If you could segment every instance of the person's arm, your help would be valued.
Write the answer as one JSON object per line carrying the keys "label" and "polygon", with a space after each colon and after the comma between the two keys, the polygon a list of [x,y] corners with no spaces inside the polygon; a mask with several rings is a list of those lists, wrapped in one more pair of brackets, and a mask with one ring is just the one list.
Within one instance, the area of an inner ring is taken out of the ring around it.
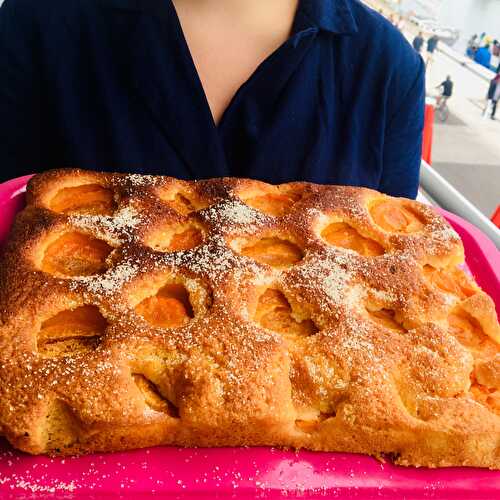
{"label": "person's arm", "polygon": [[425,103],[425,66],[421,57],[417,56],[413,57],[406,52],[402,55],[402,59],[396,67],[397,74],[392,80],[391,90],[386,129],[383,160],[383,169],[379,189],[383,192],[395,196],[401,196],[415,198],[418,191],[420,166],[421,162]]}
{"label": "person's arm", "polygon": [[40,68],[37,67],[35,53],[39,45],[28,3],[24,0],[6,0],[0,8],[0,182],[8,179],[29,173],[39,168],[41,157],[41,138],[40,133],[42,122],[40,92]]}

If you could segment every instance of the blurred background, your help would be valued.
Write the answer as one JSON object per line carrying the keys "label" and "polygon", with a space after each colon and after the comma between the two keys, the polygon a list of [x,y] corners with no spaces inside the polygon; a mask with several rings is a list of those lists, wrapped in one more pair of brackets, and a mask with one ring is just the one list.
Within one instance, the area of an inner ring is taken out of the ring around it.
{"label": "blurred background", "polygon": [[[488,218],[500,223],[500,112],[497,117],[493,111],[500,96],[500,76],[496,76],[500,68],[500,0],[366,0],[365,2],[390,20],[417,49],[421,43],[420,53],[427,65],[427,103],[426,144],[424,148],[424,157],[436,171],[470,201]],[[448,77],[452,84],[451,96],[444,99],[440,97],[443,93],[443,84]],[[428,44],[431,37],[438,43],[434,51],[430,53]]]}

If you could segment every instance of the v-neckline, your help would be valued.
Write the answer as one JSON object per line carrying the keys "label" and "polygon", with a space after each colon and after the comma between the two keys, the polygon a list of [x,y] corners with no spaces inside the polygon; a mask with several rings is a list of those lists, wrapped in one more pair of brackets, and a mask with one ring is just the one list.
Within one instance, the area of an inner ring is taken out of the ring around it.
{"label": "v-neckline", "polygon": [[241,95],[245,90],[258,76],[267,65],[274,59],[281,49],[289,43],[293,39],[297,18],[297,14],[300,8],[300,0],[297,9],[292,26],[292,31],[289,37],[271,53],[262,60],[246,80],[239,86],[221,115],[217,124],[215,120],[205,89],[184,32],[181,21],[174,4],[173,0],[168,0],[169,7],[173,16],[179,37],[181,48],[187,57],[190,72],[193,77],[197,87],[200,98],[202,99],[205,110],[212,128],[219,132],[238,99],[239,100]]}

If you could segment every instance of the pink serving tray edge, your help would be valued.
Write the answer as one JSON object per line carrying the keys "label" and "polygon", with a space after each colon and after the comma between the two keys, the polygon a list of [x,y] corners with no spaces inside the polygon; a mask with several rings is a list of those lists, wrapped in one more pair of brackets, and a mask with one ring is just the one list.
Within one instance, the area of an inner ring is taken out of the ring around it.
{"label": "pink serving tray edge", "polygon": [[[369,457],[354,454],[334,453],[293,452],[266,448],[186,449],[162,447],[111,454],[104,454],[65,459],[28,456],[14,450],[4,441],[0,441],[0,498],[64,497],[95,498],[111,495],[138,498],[154,495],[176,498],[281,498],[285,496],[307,498],[465,498],[500,498],[500,472],[461,467],[434,470],[398,467],[388,463],[383,464]],[[460,235],[464,243],[468,267],[479,283],[494,299],[500,310],[500,254],[492,242],[471,224],[448,212],[440,211]],[[24,206],[23,194],[29,175],[0,184],[0,242],[5,241],[15,214]]]}

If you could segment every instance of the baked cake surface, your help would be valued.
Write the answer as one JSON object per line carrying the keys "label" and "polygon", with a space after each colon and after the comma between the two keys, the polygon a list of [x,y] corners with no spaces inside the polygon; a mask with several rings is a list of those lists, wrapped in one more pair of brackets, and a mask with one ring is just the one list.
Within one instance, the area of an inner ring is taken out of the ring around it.
{"label": "baked cake surface", "polygon": [[186,182],[166,177],[97,173],[71,169],[51,171],[34,177],[28,185],[27,206],[17,217],[0,264],[0,431],[14,446],[29,453],[68,454],[111,451],[156,445],[203,446],[267,445],[315,450],[356,452],[391,458],[398,464],[430,467],[460,465],[500,468],[500,330],[493,302],[460,267],[464,260],[462,242],[448,224],[430,208],[413,201],[388,197],[367,189],[297,183],[275,186],[241,178]]}

